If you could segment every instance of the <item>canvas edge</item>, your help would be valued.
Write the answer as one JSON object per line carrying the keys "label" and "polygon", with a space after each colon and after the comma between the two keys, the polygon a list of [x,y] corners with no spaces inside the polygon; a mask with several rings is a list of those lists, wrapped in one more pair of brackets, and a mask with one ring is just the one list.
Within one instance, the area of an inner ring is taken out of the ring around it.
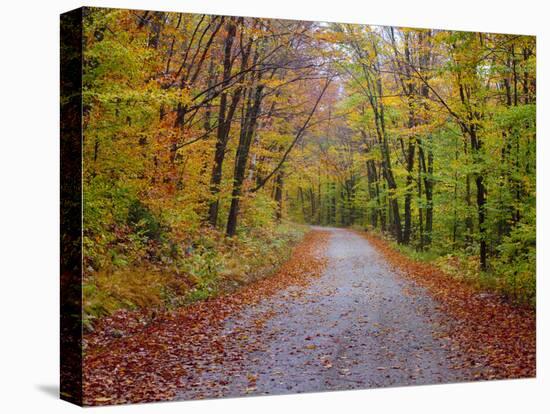
{"label": "canvas edge", "polygon": [[82,377],[83,360],[82,349],[82,66],[83,48],[82,21],[84,6],[60,15],[60,236],[60,398],[76,405],[83,406]]}

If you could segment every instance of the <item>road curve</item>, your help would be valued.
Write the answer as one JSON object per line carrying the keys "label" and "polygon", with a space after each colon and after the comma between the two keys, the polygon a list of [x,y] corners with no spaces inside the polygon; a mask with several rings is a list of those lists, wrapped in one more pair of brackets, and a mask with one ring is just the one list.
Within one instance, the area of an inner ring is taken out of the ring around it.
{"label": "road curve", "polygon": [[225,351],[226,358],[203,367],[193,384],[188,384],[178,394],[178,399],[186,399],[293,393],[456,382],[470,380],[473,373],[463,368],[459,351],[453,346],[445,333],[447,328],[435,302],[422,289],[390,268],[364,237],[350,230],[318,228],[313,231],[330,231],[330,237],[326,254],[328,261],[325,271],[306,288],[290,287],[227,319],[221,334],[240,338]]}

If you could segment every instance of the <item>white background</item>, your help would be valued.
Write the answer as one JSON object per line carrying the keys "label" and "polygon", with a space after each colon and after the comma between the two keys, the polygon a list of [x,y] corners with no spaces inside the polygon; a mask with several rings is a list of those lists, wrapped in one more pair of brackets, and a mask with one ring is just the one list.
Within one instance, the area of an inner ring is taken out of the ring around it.
{"label": "white background", "polygon": [[6,413],[28,412],[53,413],[75,412],[79,408],[58,400],[58,348],[59,159],[58,116],[59,14],[82,5],[103,6],[347,22],[534,34],[538,35],[538,92],[537,100],[538,122],[538,376],[537,380],[519,380],[453,385],[445,385],[272,397],[262,397],[209,401],[169,403],[90,409],[94,412],[155,413],[191,411],[226,413],[317,412],[381,412],[466,413],[470,412],[527,413],[542,412],[550,406],[548,311],[550,301],[547,282],[550,256],[548,252],[550,226],[547,216],[550,192],[544,186],[549,177],[550,163],[548,144],[550,108],[549,103],[550,43],[549,14],[544,1],[516,0],[455,0],[451,1],[399,0],[385,1],[353,0],[176,0],[74,1],[70,0],[42,1],[5,0],[0,9],[0,130],[0,411]]}

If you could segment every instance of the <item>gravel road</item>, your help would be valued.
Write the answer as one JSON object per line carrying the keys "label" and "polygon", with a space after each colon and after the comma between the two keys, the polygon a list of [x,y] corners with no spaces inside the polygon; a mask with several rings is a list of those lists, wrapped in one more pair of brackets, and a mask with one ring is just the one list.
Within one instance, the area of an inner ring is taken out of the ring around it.
{"label": "gravel road", "polygon": [[446,327],[434,301],[419,287],[391,269],[366,239],[347,229],[316,229],[331,232],[327,252],[328,264],[323,274],[306,288],[288,288],[226,320],[221,336],[231,336],[239,339],[226,345],[225,358],[202,368],[194,384],[187,386],[177,396],[181,399],[227,397],[250,395],[279,394],[455,382],[469,380],[472,373],[460,367],[460,355],[445,334]]}

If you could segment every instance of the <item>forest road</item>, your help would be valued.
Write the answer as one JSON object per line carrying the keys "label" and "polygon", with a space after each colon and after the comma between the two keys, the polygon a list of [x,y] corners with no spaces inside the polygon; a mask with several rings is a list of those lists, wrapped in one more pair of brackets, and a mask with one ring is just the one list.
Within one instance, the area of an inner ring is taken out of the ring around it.
{"label": "forest road", "polygon": [[[194,384],[179,393],[178,398],[185,399],[310,392],[465,381],[471,379],[471,373],[460,367],[460,354],[445,334],[444,320],[435,303],[425,291],[390,268],[365,238],[352,231],[332,228],[318,228],[313,231],[330,231],[327,251],[328,263],[323,273],[306,288],[290,287],[226,320],[222,335],[237,331],[242,332],[240,343],[231,344],[239,350],[227,350],[227,355],[242,355],[211,364],[202,371]],[[253,351],[247,353],[250,344],[256,344]]]}

